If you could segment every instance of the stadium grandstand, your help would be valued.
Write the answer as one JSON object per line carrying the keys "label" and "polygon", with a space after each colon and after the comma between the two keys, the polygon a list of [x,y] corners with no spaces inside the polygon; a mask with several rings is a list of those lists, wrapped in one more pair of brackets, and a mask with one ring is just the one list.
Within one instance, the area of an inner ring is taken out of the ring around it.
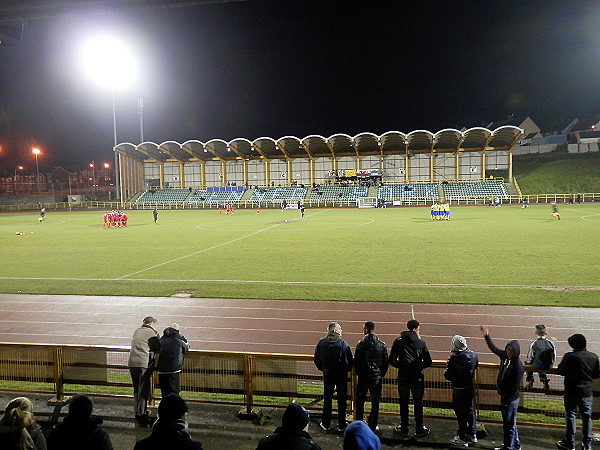
{"label": "stadium grandstand", "polygon": [[[182,143],[168,141],[161,144],[146,142],[141,144],[121,143],[115,147],[119,163],[119,187],[121,200],[144,206],[169,205],[209,206],[245,201],[251,204],[281,204],[282,200],[312,202],[337,201],[355,204],[359,198],[374,198],[403,203],[500,197],[520,193],[512,187],[512,152],[524,132],[519,126],[507,125],[492,130],[480,127],[465,130],[445,129],[435,133],[420,129],[407,134],[393,130],[380,135],[361,133],[353,137],[345,134],[335,134],[328,138],[313,135],[302,138],[287,136],[277,139],[262,137],[252,141],[239,137],[228,142],[217,138],[206,142],[192,140]],[[507,180],[489,179],[487,171],[505,169],[509,175]]]}

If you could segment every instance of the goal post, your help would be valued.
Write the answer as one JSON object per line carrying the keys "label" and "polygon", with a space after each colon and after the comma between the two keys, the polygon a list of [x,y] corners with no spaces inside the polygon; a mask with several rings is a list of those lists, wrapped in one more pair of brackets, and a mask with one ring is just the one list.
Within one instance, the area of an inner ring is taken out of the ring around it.
{"label": "goal post", "polygon": [[360,197],[358,198],[357,199],[357,204],[358,208],[376,208],[377,206],[377,197]]}

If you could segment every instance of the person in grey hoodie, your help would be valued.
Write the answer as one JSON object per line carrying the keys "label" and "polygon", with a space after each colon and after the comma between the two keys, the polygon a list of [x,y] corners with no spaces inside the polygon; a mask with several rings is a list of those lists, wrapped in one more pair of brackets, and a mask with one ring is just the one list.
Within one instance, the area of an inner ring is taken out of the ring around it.
{"label": "person in grey hoodie", "polygon": [[378,422],[379,406],[382,389],[382,380],[386,373],[388,368],[388,354],[385,342],[381,341],[374,332],[375,324],[370,321],[366,321],[363,326],[364,338],[357,343],[354,358],[354,363],[355,371],[358,377],[358,381],[356,389],[356,420],[363,420],[364,412],[364,408],[367,392],[370,392],[371,402],[371,411],[368,420],[369,427],[372,431],[376,431]]}
{"label": "person in grey hoodie", "polygon": [[480,325],[480,329],[490,350],[500,358],[500,365],[497,380],[497,389],[501,399],[501,411],[503,423],[503,446],[495,450],[519,450],[521,447],[517,425],[517,417],[520,395],[519,390],[524,372],[523,365],[519,358],[520,354],[520,348],[519,344],[516,340],[512,340],[506,344],[505,349],[500,349],[495,346],[486,327]]}
{"label": "person in grey hoodie", "polygon": [[343,431],[346,427],[347,390],[348,374],[352,369],[353,365],[353,358],[351,349],[348,345],[342,338],[342,329],[339,323],[335,322],[331,322],[328,326],[328,332],[327,336],[321,339],[316,346],[314,354],[314,363],[318,370],[323,371],[324,394],[322,419],[320,426],[324,431],[329,431],[332,413],[332,403],[334,391],[337,387],[338,415],[338,431]]}

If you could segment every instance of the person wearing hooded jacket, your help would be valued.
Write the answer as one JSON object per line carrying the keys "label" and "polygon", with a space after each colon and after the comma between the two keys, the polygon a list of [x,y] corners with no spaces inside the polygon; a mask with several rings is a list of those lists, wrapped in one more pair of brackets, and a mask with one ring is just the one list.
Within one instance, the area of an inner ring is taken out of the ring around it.
{"label": "person wearing hooded jacket", "polygon": [[334,391],[337,387],[338,417],[338,431],[343,431],[346,427],[347,394],[348,372],[352,371],[353,363],[353,358],[351,349],[348,345],[342,338],[342,329],[339,323],[335,322],[331,322],[328,326],[328,332],[327,336],[321,339],[315,347],[314,358],[314,363],[318,370],[323,372],[324,394],[322,420],[320,424],[321,428],[326,431],[330,431],[330,427],[332,412],[332,404]]}
{"label": "person wearing hooded jacket", "polygon": [[163,397],[158,407],[158,419],[153,425],[151,435],[137,442],[134,447],[134,450],[202,450],[203,448],[201,443],[191,437],[188,431],[188,424],[185,419],[185,415],[188,411],[188,407],[184,400],[178,394],[174,394]]}
{"label": "person wearing hooded jacket", "polygon": [[387,372],[388,366],[388,352],[385,342],[381,341],[374,332],[375,325],[371,320],[364,323],[363,330],[365,337],[357,343],[354,358],[354,365],[358,380],[356,391],[356,404],[355,408],[357,420],[363,420],[364,414],[364,408],[367,392],[370,392],[371,402],[371,411],[369,415],[368,422],[369,427],[372,431],[376,431],[378,422],[379,406],[382,389],[382,380]]}
{"label": "person wearing hooded jacket", "polygon": [[363,421],[356,420],[349,424],[344,433],[342,446],[342,450],[381,450],[381,442],[379,438]]}
{"label": "person wearing hooded jacket", "polygon": [[281,449],[292,450],[321,450],[320,446],[312,440],[311,436],[307,432],[309,424],[309,413],[301,405],[294,403],[289,403],[282,417],[282,425],[276,428],[272,434],[260,440],[255,450],[277,450]]}
{"label": "person wearing hooded jacket", "polygon": [[48,436],[47,443],[48,450],[78,450],[82,449],[91,450],[112,450],[113,447],[108,433],[99,426],[102,422],[102,419],[92,416],[93,407],[93,403],[91,398],[85,395],[77,395],[69,402],[69,410],[62,423],[55,425],[50,432]]}
{"label": "person wearing hooded jacket", "polygon": [[458,423],[458,435],[451,441],[451,445],[458,446],[468,446],[470,442],[477,442],[476,431],[476,420],[473,403],[474,392],[473,379],[474,373],[478,366],[478,358],[476,354],[468,348],[466,340],[463,336],[455,335],[451,341],[451,354],[447,361],[447,367],[444,373],[444,377],[451,382],[452,390],[452,404]]}
{"label": "person wearing hooded jacket", "polygon": [[389,364],[398,369],[397,378],[400,408],[401,424],[394,429],[403,437],[409,437],[409,400],[412,393],[414,408],[415,430],[415,437],[422,437],[428,434],[429,430],[423,423],[424,369],[432,365],[432,360],[426,344],[419,336],[420,325],[417,320],[412,319],[407,322],[407,330],[402,332],[399,337],[395,339],[390,353]]}
{"label": "person wearing hooded jacket", "polygon": [[598,355],[586,349],[587,339],[581,334],[574,334],[568,338],[568,342],[574,351],[565,353],[557,369],[557,373],[564,377],[564,403],[566,427],[565,432],[565,438],[556,444],[559,449],[575,449],[576,418],[578,409],[582,422],[582,450],[592,450],[592,423],[593,379],[600,377],[600,368]]}
{"label": "person wearing hooded jacket", "polygon": [[179,394],[180,388],[179,376],[183,366],[184,355],[189,349],[189,344],[184,336],[180,334],[178,323],[173,323],[163,331],[163,335],[160,339],[160,352],[158,362],[156,368],[158,372],[159,384],[163,398],[172,394]]}
{"label": "person wearing hooded jacket", "polygon": [[520,397],[519,390],[524,372],[524,368],[522,363],[519,358],[520,354],[520,347],[518,341],[512,340],[507,343],[504,349],[497,348],[490,337],[488,329],[480,325],[480,329],[490,350],[500,358],[500,365],[497,380],[497,389],[501,399],[501,411],[503,423],[503,446],[496,448],[500,450],[519,450],[521,447],[517,425],[517,415]]}

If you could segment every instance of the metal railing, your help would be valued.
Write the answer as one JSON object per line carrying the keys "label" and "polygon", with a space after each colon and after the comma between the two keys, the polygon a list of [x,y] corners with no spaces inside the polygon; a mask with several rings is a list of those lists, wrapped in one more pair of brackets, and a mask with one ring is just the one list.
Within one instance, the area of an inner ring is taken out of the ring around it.
{"label": "metal railing", "polygon": [[[312,355],[303,355],[208,351],[190,351],[186,356],[181,378],[181,396],[191,401],[232,404],[242,406],[249,414],[257,407],[284,407],[291,401],[295,401],[314,411],[319,410],[322,397],[322,376],[314,365]],[[117,347],[2,343],[0,347],[0,390],[7,391],[45,393],[54,395],[53,404],[64,402],[66,396],[81,393],[103,396],[129,396],[132,392],[128,365],[129,347]],[[563,424],[562,378],[553,369],[548,371],[550,389],[544,389],[539,381],[531,388],[522,385],[520,422],[535,424]],[[425,370],[425,393],[424,402],[426,415],[437,417],[454,417],[451,403],[452,391],[449,383],[443,376],[446,361],[434,361],[433,366]],[[498,420],[499,400],[496,390],[497,364],[482,363],[475,373],[475,406],[480,420]],[[383,381],[381,414],[398,414],[398,398],[395,369],[391,368]],[[352,371],[348,377],[350,398],[353,398],[356,376]],[[594,419],[600,418],[600,402],[594,402]],[[159,395],[159,391],[153,387],[150,402]],[[600,395],[600,386],[596,383],[594,396]],[[350,412],[354,405],[350,402]]]}

